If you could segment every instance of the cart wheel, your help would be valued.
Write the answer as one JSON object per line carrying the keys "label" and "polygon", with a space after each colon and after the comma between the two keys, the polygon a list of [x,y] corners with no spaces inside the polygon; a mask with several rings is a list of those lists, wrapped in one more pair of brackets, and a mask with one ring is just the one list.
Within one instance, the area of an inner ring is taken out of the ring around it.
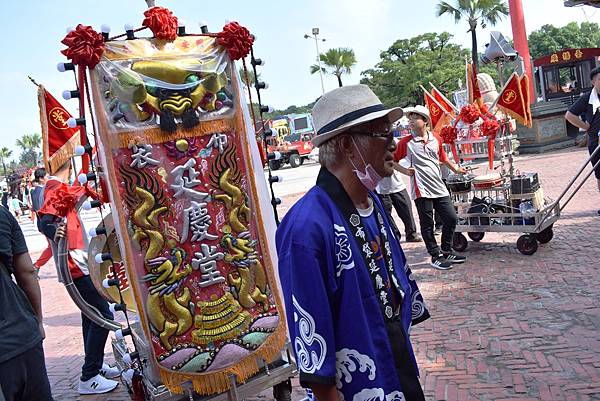
{"label": "cart wheel", "polygon": [[453,249],[458,252],[462,252],[466,250],[468,246],[468,241],[466,237],[461,233],[456,233],[455,231],[453,238]]}
{"label": "cart wheel", "polygon": [[468,237],[472,240],[476,242],[480,242],[484,237],[485,233],[481,232],[468,232]]}
{"label": "cart wheel", "polygon": [[550,226],[545,229],[536,235],[537,240],[541,243],[545,244],[551,241],[553,237],[553,228],[554,227]]}
{"label": "cart wheel", "polygon": [[537,251],[538,247],[538,242],[533,235],[526,234],[519,237],[517,241],[517,247],[520,252],[525,255],[533,255]]}
{"label": "cart wheel", "polygon": [[292,388],[290,379],[285,381],[278,384],[273,387],[273,394],[274,398],[278,401],[291,401],[292,393]]}

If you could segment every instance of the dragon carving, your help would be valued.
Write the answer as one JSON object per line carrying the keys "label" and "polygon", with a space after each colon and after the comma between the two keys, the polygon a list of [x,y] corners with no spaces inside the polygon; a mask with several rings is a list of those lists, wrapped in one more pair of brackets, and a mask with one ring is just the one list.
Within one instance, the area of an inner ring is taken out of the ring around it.
{"label": "dragon carving", "polygon": [[[133,239],[145,250],[144,259],[147,273],[144,277],[144,281],[149,282],[149,293],[146,303],[146,311],[150,322],[154,329],[158,332],[161,344],[168,350],[173,349],[172,337],[181,335],[192,327],[193,320],[190,308],[191,295],[188,288],[182,287],[183,279],[192,272],[192,267],[186,262],[186,254],[184,250],[175,246],[176,242],[165,239],[159,218],[167,212],[166,199],[156,178],[142,170],[134,170],[123,164],[121,171],[127,190],[125,198],[129,208],[133,212],[131,216],[131,223],[133,231]],[[165,255],[165,245],[170,251]]]}
{"label": "dragon carving", "polygon": [[249,309],[260,303],[265,311],[269,308],[267,292],[267,278],[265,270],[256,251],[257,241],[252,239],[248,227],[250,219],[250,211],[247,198],[240,187],[241,175],[235,162],[236,156],[235,146],[231,144],[216,159],[211,174],[211,180],[214,187],[219,189],[224,193],[215,195],[215,199],[223,202],[228,212],[228,223],[221,228],[223,234],[221,244],[227,252],[224,260],[236,267],[237,271],[234,271],[228,275],[228,282],[236,290],[239,302],[244,308]]}

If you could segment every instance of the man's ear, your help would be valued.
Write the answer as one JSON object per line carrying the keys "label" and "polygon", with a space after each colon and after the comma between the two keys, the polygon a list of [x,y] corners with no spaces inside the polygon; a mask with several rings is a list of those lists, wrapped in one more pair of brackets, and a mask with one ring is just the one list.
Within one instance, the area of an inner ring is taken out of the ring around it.
{"label": "man's ear", "polygon": [[340,137],[339,144],[340,150],[343,155],[352,155],[354,152],[354,144],[350,135],[342,134]]}

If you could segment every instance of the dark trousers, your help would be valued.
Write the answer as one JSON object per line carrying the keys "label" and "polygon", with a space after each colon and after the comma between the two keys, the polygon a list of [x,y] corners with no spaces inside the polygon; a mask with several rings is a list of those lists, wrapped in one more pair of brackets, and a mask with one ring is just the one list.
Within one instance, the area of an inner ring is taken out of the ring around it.
{"label": "dark trousers", "polygon": [[393,207],[404,224],[406,238],[412,237],[416,232],[416,225],[412,213],[412,209],[410,197],[406,189],[402,190],[402,191],[385,195],[379,194],[381,201],[389,216],[391,217],[392,209]]}
{"label": "dark trousers", "polygon": [[418,376],[418,372],[408,349],[405,333],[401,322],[396,321],[394,322],[386,322],[386,328],[392,353],[394,363],[405,399],[407,401],[426,401],[423,392]]}
{"label": "dark trousers", "polygon": [[434,219],[434,209],[439,215],[443,224],[441,242],[441,252],[448,253],[452,251],[452,243],[457,221],[457,215],[450,197],[448,196],[439,198],[419,198],[415,200],[420,221],[421,233],[427,249],[428,253],[433,256],[438,256],[440,252],[440,248],[436,241],[434,231],[435,224]]}
{"label": "dark trousers", "polygon": [[[94,323],[82,313],[82,329],[84,344],[85,359],[82,369],[81,380],[86,381],[98,374],[103,364],[105,343],[108,337],[109,330],[101,327]],[[74,279],[74,284],[86,302],[100,311],[105,318],[109,319],[113,319],[114,317],[109,308],[108,302],[102,298],[94,286],[89,276],[85,276],[80,278]]]}
{"label": "dark trousers", "polygon": [[53,401],[51,394],[51,390],[46,369],[42,341],[39,344],[28,350],[4,362],[0,363],[0,401]]}
{"label": "dark trousers", "polygon": [[[592,155],[595,150],[598,146],[599,140],[598,141],[598,136],[597,134],[591,135],[593,134],[588,134],[588,150],[590,155]],[[600,162],[600,151],[592,158],[591,162],[592,168],[599,160]],[[599,181],[600,179],[600,165],[594,170],[595,176]]]}

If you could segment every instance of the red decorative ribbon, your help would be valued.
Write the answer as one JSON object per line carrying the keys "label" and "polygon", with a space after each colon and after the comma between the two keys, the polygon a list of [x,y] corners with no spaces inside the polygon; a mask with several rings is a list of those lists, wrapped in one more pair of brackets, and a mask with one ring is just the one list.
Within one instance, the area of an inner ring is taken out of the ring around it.
{"label": "red decorative ribbon", "polygon": [[37,214],[42,215],[47,214],[63,218],[67,217],[67,236],[69,244],[69,249],[85,249],[85,243],[83,237],[82,226],[77,214],[75,207],[82,196],[88,196],[94,199],[98,199],[97,193],[87,186],[70,186],[57,180],[51,179],[46,183],[43,206]]}
{"label": "red decorative ribbon", "polygon": [[450,145],[452,152],[454,158],[457,163],[459,163],[459,159],[457,150],[455,141],[456,142],[458,134],[458,130],[453,126],[449,125],[442,127],[440,134],[443,143]]}
{"label": "red decorative ribbon", "polygon": [[178,20],[169,9],[157,6],[149,9],[144,12],[145,19],[143,20],[142,25],[149,28],[157,39],[173,40],[177,38]]}
{"label": "red decorative ribbon", "polygon": [[249,30],[235,22],[230,22],[223,27],[223,31],[217,34],[217,44],[227,49],[229,56],[231,60],[238,60],[246,57],[249,53],[254,40],[249,31]]}
{"label": "red decorative ribbon", "polygon": [[484,118],[484,122],[481,127],[481,130],[484,136],[488,137],[488,156],[489,168],[493,169],[494,154],[495,148],[495,141],[497,133],[500,127],[499,123],[494,116]]}
{"label": "red decorative ribbon", "polygon": [[60,52],[73,62],[73,64],[93,69],[99,62],[105,48],[104,40],[101,34],[97,32],[90,26],[86,26],[79,24],[76,28],[67,34],[61,42],[68,47]]}
{"label": "red decorative ribbon", "polygon": [[467,124],[472,124],[478,120],[482,116],[478,107],[472,104],[466,104],[461,110],[459,115],[458,120],[461,120]]}

